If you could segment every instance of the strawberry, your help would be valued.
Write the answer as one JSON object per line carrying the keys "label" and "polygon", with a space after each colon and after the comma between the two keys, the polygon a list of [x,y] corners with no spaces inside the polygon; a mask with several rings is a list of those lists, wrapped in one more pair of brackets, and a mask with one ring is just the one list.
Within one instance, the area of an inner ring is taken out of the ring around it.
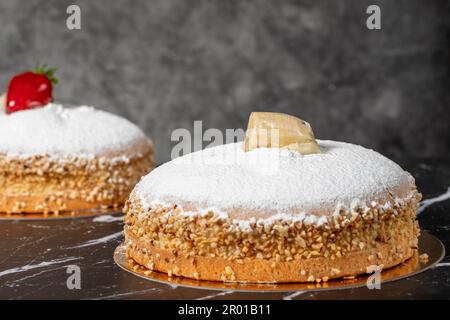
{"label": "strawberry", "polygon": [[6,101],[6,113],[9,114],[17,111],[35,108],[46,104],[52,101],[52,94],[53,84],[55,84],[59,81],[53,76],[56,70],[55,68],[50,69],[46,69],[46,65],[39,66],[33,71],[28,71],[15,76],[9,82]]}

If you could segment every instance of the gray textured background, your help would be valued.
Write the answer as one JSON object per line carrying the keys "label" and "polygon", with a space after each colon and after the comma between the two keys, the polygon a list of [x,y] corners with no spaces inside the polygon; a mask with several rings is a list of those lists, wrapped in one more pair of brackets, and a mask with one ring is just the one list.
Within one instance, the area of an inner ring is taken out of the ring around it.
{"label": "gray textured background", "polygon": [[[194,120],[204,120],[204,128],[214,127],[222,129],[245,126],[249,113],[254,110],[279,111],[297,115],[312,123],[317,137],[348,141],[368,146],[397,159],[410,156],[441,157],[450,155],[449,1],[360,1],[211,1],[162,0],[158,1],[105,0],[77,1],[36,0],[28,1],[0,0],[0,90],[4,91],[11,76],[40,62],[59,67],[60,83],[54,91],[57,100],[97,106],[125,116],[139,125],[156,141],[158,162],[169,160],[171,147],[170,134],[177,127],[192,128]],[[369,4],[379,4],[382,11],[382,31],[370,31],[365,27],[366,9]],[[82,12],[82,31],[68,31],[65,25],[67,5],[80,4]]]}

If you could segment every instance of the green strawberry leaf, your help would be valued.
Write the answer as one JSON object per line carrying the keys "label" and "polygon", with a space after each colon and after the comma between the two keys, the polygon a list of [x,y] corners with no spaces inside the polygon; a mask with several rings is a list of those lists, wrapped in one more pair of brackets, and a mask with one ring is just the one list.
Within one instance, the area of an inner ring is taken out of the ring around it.
{"label": "green strawberry leaf", "polygon": [[55,74],[58,69],[59,68],[48,68],[47,70],[47,65],[45,64],[40,65],[38,63],[33,71],[34,73],[39,74],[45,75],[53,84],[58,84],[59,80],[55,75]]}

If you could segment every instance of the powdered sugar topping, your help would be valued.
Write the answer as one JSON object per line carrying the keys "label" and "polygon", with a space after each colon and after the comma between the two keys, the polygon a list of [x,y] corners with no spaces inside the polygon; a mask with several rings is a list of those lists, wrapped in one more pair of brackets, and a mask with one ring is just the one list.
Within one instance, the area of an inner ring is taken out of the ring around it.
{"label": "powdered sugar topping", "polygon": [[[241,143],[224,145],[197,152],[178,158],[159,167],[142,179],[135,189],[134,193],[145,207],[158,203],[193,203],[206,210],[213,208],[215,212],[228,212],[236,208],[257,211],[269,210],[275,214],[268,219],[300,219],[304,221],[313,219],[312,223],[319,224],[325,222],[324,218],[305,215],[304,211],[319,210],[326,208],[338,209],[342,207],[350,208],[361,205],[369,205],[374,199],[387,198],[390,191],[396,198],[406,198],[414,183],[412,176],[400,168],[397,164],[376,152],[359,146],[341,142],[317,140],[322,151],[320,154],[303,155],[283,149],[258,149],[248,152],[241,151]],[[298,209],[293,215],[292,208]]]}
{"label": "powdered sugar topping", "polygon": [[38,155],[47,155],[51,157],[60,157],[73,156],[87,158],[91,158],[105,152],[119,150],[140,139],[145,139],[144,133],[135,125],[123,118],[88,106],[82,106],[74,108],[66,108],[62,105],[52,103],[40,108],[16,112],[9,115],[0,114],[0,154],[23,157]]}

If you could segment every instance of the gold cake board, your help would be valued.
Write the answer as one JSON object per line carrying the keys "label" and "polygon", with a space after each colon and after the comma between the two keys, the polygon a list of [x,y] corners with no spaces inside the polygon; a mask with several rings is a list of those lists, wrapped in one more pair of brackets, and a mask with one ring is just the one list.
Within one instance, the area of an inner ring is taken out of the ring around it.
{"label": "gold cake board", "polygon": [[0,213],[0,220],[11,220],[15,221],[18,220],[35,221],[56,220],[67,219],[86,218],[98,216],[103,215],[110,215],[119,214],[123,213],[122,208],[97,208],[95,209],[84,210],[70,211],[61,211],[58,213],[46,213],[48,214],[40,213]]}
{"label": "gold cake board", "polygon": [[[370,275],[360,275],[352,279],[337,279],[326,282],[318,283],[281,283],[277,284],[259,283],[239,283],[198,280],[188,278],[173,276],[169,277],[166,273],[156,272],[149,272],[144,268],[135,271],[130,264],[126,252],[125,246],[121,244],[116,249],[114,253],[114,259],[117,265],[124,270],[149,281],[168,285],[199,289],[244,292],[281,292],[304,291],[334,290],[354,288],[367,286],[367,282]],[[381,271],[381,284],[402,279],[416,275],[430,269],[442,260],[445,254],[445,249],[441,241],[434,236],[428,233],[423,233],[419,238],[419,253],[403,263],[397,266]],[[427,261],[420,261],[419,255],[425,253],[429,256]]]}

